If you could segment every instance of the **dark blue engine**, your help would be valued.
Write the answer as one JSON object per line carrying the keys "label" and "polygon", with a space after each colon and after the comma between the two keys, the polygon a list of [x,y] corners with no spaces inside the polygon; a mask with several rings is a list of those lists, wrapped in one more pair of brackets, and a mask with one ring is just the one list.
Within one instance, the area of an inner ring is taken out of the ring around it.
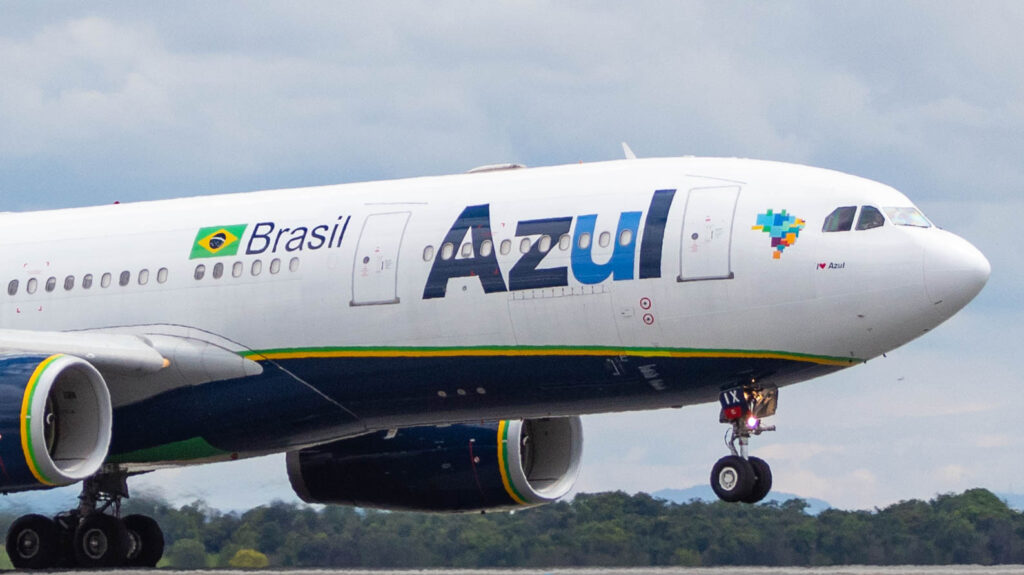
{"label": "dark blue engine", "polygon": [[392,509],[446,512],[461,512],[534,506],[551,502],[569,493],[578,473],[582,451],[582,429],[579,417],[572,417],[401,429],[396,432],[379,432],[289,453],[287,459],[289,478],[297,494],[309,503],[328,503]]}
{"label": "dark blue engine", "polygon": [[6,492],[68,485],[90,476],[98,471],[107,455],[111,434],[112,411],[110,397],[102,375],[89,363],[78,357],[59,355],[0,355],[0,491]]}

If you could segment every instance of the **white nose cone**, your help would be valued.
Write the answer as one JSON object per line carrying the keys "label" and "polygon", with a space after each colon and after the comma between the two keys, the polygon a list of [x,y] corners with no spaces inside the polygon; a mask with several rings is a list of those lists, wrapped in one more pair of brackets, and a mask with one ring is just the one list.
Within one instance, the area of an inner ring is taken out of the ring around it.
{"label": "white nose cone", "polygon": [[978,294],[987,282],[991,271],[990,263],[980,251],[967,241],[949,232],[937,230],[938,234],[929,243],[925,250],[923,266],[926,291],[931,303],[948,317],[960,310]]}

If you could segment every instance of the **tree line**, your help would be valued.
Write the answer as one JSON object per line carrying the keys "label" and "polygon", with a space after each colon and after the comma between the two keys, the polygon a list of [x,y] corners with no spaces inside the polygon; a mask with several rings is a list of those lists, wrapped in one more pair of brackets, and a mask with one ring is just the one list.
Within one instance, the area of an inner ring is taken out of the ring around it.
{"label": "tree line", "polygon": [[[200,502],[177,507],[156,499],[134,499],[127,502],[123,512],[151,514],[163,526],[167,544],[163,566],[182,568],[220,567],[427,568],[618,566],[773,566],[989,564],[1024,563],[1024,516],[983,488],[939,496],[930,501],[910,500],[872,511],[827,510],[814,517],[806,513],[806,503],[799,499],[756,506],[695,501],[677,505],[645,494],[630,495],[620,492],[577,495],[573,500],[513,513],[454,515],[384,512],[337,506],[316,507],[277,502],[242,513],[222,513]],[[0,514],[3,525],[15,517]]]}

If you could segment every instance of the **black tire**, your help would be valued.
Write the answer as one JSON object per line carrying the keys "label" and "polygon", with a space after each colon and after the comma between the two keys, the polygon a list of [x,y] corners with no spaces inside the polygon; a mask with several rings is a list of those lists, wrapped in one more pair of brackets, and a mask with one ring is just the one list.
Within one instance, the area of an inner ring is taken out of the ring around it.
{"label": "black tire", "polygon": [[59,540],[58,555],[54,568],[58,569],[67,570],[72,570],[77,567],[77,563],[75,559],[73,539],[78,522],[76,517],[69,517],[57,515],[53,520],[57,528]]}
{"label": "black tire", "polygon": [[122,520],[129,534],[130,543],[125,565],[131,567],[155,567],[162,557],[165,543],[163,533],[157,522],[150,517],[143,515],[129,515]]}
{"label": "black tire", "polygon": [[739,456],[729,455],[718,460],[711,471],[711,486],[715,493],[722,501],[731,502],[738,502],[749,496],[754,486],[755,476],[752,466],[748,461]]}
{"label": "black tire", "polygon": [[743,502],[753,504],[759,502],[765,498],[770,491],[772,486],[772,475],[770,467],[764,460],[756,457],[751,457],[747,459],[753,470],[755,477],[754,485],[751,492],[747,498],[742,499]]}
{"label": "black tire", "polygon": [[6,537],[6,550],[13,565],[16,569],[47,569],[56,566],[60,555],[60,539],[57,525],[50,519],[41,515],[31,514],[20,517],[11,524]]}
{"label": "black tire", "polygon": [[88,568],[108,568],[121,566],[125,563],[129,546],[129,538],[127,530],[123,522],[113,516],[98,513],[87,516],[76,529],[73,542],[75,558],[79,567]]}

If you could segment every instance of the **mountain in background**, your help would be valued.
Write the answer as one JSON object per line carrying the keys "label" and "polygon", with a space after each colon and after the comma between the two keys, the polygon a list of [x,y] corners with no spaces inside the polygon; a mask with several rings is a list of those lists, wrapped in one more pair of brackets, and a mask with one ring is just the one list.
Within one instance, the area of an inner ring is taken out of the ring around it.
{"label": "mountain in background", "polygon": [[[24,492],[0,497],[0,512],[19,513],[36,513],[51,515],[70,509],[76,502],[80,489],[77,485],[55,489]],[[680,504],[696,500],[711,503],[719,500],[709,485],[699,485],[683,489],[663,489],[649,494],[653,497]],[[803,497],[796,494],[772,491],[764,501],[780,504],[792,499],[803,499],[807,504],[806,513],[815,516],[832,507],[830,503],[820,499]],[[1010,493],[994,493],[1011,508],[1024,513],[1024,494]],[[164,499],[170,504],[178,507],[192,503],[194,498],[171,498],[155,497],[159,499]],[[248,509],[238,509],[231,507],[220,509],[215,502],[209,506],[224,512],[243,512]],[[265,504],[269,505],[272,501],[268,500]],[[147,497],[148,493],[140,496]]]}
{"label": "mountain in background", "polygon": [[[675,503],[686,503],[694,499],[709,503],[719,500],[709,485],[699,485],[684,489],[664,489],[651,493],[652,497],[660,498]],[[765,498],[764,502],[773,502],[779,504],[792,499],[803,499],[808,505],[805,511],[810,515],[815,516],[828,509],[832,508],[831,504],[821,499],[803,497],[795,494],[773,491]],[[1008,507],[1019,512],[1024,512],[1024,494],[993,492],[997,497],[1006,503]]]}
{"label": "mountain in background", "polygon": [[[709,503],[719,501],[710,485],[699,485],[684,489],[664,489],[651,493],[652,497],[663,499],[675,503],[687,503],[693,500],[698,500]],[[832,507],[828,502],[819,499],[802,497],[794,494],[772,491],[762,503],[775,503],[780,504],[793,499],[801,499],[809,505],[805,510],[808,514],[815,516]],[[1024,497],[1021,498],[1024,503]]]}

